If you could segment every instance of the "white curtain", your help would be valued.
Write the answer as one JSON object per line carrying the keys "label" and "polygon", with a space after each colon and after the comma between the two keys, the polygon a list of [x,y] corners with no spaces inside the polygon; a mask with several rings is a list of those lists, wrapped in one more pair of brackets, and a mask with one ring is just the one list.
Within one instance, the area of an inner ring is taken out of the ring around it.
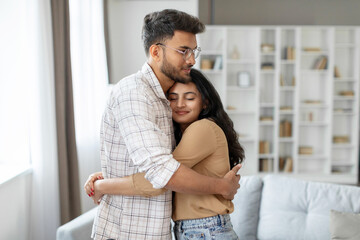
{"label": "white curtain", "polygon": [[[100,171],[99,138],[101,118],[109,88],[106,57],[104,33],[103,6],[103,0],[70,0],[70,25],[71,47],[71,60],[72,64],[74,104],[76,136],[79,164],[79,171],[81,190],[83,185],[89,174],[95,171]],[[81,195],[82,213],[95,206],[86,194],[82,191]]]}
{"label": "white curtain", "polygon": [[55,239],[56,230],[60,223],[58,178],[57,157],[55,104],[54,89],[54,79],[52,33],[50,6],[50,0],[33,0],[26,3],[28,15],[28,23],[29,27],[28,32],[29,54],[28,69],[30,69],[26,80],[31,81],[30,87],[27,90],[30,95],[29,99],[31,124],[30,142],[31,144],[30,148],[33,173],[30,194],[28,198],[31,202],[29,228],[30,233],[28,239],[38,240],[47,239]]}

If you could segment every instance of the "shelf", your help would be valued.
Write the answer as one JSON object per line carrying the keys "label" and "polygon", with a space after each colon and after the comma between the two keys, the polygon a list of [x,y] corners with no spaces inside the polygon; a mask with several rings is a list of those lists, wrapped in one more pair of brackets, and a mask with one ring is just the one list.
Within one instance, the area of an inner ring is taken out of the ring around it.
{"label": "shelf", "polygon": [[328,105],[322,104],[306,104],[302,103],[300,106],[300,108],[305,109],[313,109],[324,108],[328,108]]}
{"label": "shelf", "polygon": [[230,115],[248,115],[255,114],[255,111],[249,110],[226,110],[226,112]]}
{"label": "shelf", "polygon": [[290,143],[294,142],[294,139],[291,137],[279,137],[279,142],[282,143]]}
{"label": "shelf", "polygon": [[356,82],[356,79],[349,77],[343,77],[341,78],[334,78],[334,83],[347,83]]}
{"label": "shelf", "polygon": [[352,167],[356,165],[353,163],[344,162],[343,160],[334,160],[333,158],[331,165],[332,166],[337,166]]}
{"label": "shelf", "polygon": [[[255,175],[269,174],[260,170],[268,169],[274,174],[284,174],[294,177],[346,183],[354,183],[358,178],[359,113],[360,79],[359,73],[360,59],[360,27],[356,26],[241,26],[215,26],[209,25],[206,30],[215,34],[199,34],[199,43],[205,42],[201,57],[212,60],[221,57],[223,61],[222,70],[202,70],[212,81],[224,100],[223,104],[231,109],[226,111],[232,120],[236,130],[240,133],[239,142],[245,146],[247,159],[256,159],[248,162],[248,174]],[[279,156],[285,156],[294,159],[292,172],[279,172]],[[238,73],[244,71],[249,72],[251,77],[251,86],[245,87],[238,86]],[[349,143],[337,144],[333,143],[333,135],[348,135]],[[311,146],[313,155],[300,155],[298,147]],[[354,96],[342,96],[346,91],[352,91]],[[264,147],[269,154],[258,154]],[[325,70],[323,58],[327,58],[327,65]],[[334,78],[336,65],[338,72]],[[282,124],[286,120],[292,124]],[[270,162],[265,166],[260,166],[265,162]],[[263,141],[269,142],[265,147]],[[270,119],[262,122],[260,119]],[[271,159],[269,161],[257,159]]]}
{"label": "shelf", "polygon": [[274,126],[274,121],[260,121],[259,125],[262,126]]}
{"label": "shelf", "polygon": [[255,139],[251,137],[240,137],[237,139],[241,142],[251,142],[249,143],[254,142],[255,142]]}
{"label": "shelf", "polygon": [[355,48],[356,46],[355,44],[351,43],[336,43],[335,46],[337,48]]}
{"label": "shelf", "polygon": [[281,64],[285,65],[286,64],[294,64],[297,62],[294,60],[288,60],[282,59],[281,62]]}
{"label": "shelf", "polygon": [[206,69],[201,69],[201,70],[205,75],[208,74],[221,74],[224,72],[221,70],[210,70],[212,69],[208,70]]}
{"label": "shelf", "polygon": [[340,96],[336,95],[333,97],[334,101],[351,101],[355,100],[355,97],[353,96]]}
{"label": "shelf", "polygon": [[230,86],[228,86],[227,89],[229,91],[255,91],[256,89],[254,86],[246,87]]}
{"label": "shelf", "polygon": [[293,86],[280,86],[280,91],[295,91],[295,87]]}
{"label": "shelf", "polygon": [[251,59],[228,59],[227,62],[229,64],[256,64],[256,61],[255,61]]}
{"label": "shelf", "polygon": [[302,56],[304,57],[309,56],[313,56],[326,55],[326,56],[328,55],[328,51],[324,50],[320,51],[306,51],[302,50],[301,53]]}
{"label": "shelf", "polygon": [[279,114],[282,115],[291,115],[295,114],[295,112],[291,110],[290,112],[290,110],[286,111],[281,111],[280,109]]}
{"label": "shelf", "polygon": [[316,121],[310,122],[305,122],[303,121],[299,123],[299,126],[302,127],[315,127],[319,126],[320,127],[324,127],[328,126],[328,123],[324,122],[314,122]]}
{"label": "shelf", "polygon": [[275,52],[261,52],[261,55],[264,56],[275,56]]}
{"label": "shelf", "polygon": [[311,69],[301,69],[301,74],[328,74],[328,72],[329,74],[328,69],[323,70]]}
{"label": "shelf", "polygon": [[308,155],[302,154],[304,155],[299,154],[298,157],[298,159],[303,160],[314,160],[312,159],[316,160],[314,159],[322,160],[328,158],[325,155],[321,154],[316,154]]}
{"label": "shelf", "polygon": [[223,53],[223,51],[221,50],[206,50],[202,49],[201,52],[201,54],[202,56],[207,55],[222,55]]}
{"label": "shelf", "polygon": [[263,74],[275,74],[275,70],[262,70],[264,69],[260,70],[260,73]]}
{"label": "shelf", "polygon": [[355,146],[349,143],[348,144],[344,143],[346,144],[333,143],[332,146],[333,149],[340,149],[351,148],[355,148]]}
{"label": "shelf", "polygon": [[272,108],[276,105],[273,103],[260,103],[260,107],[263,108]]}
{"label": "shelf", "polygon": [[268,158],[274,158],[274,154],[270,153],[268,154],[259,154],[258,157],[259,159]]}
{"label": "shelf", "polygon": [[333,114],[335,116],[355,116],[355,113],[351,112],[338,112],[334,111]]}

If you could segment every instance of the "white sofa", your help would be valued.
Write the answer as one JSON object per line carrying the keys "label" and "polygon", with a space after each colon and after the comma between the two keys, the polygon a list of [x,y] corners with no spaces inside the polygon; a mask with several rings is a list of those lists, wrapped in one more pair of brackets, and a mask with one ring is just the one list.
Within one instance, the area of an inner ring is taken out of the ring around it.
{"label": "white sofa", "polygon": [[[248,240],[257,239],[265,240],[266,239],[302,239],[306,240],[317,239],[360,239],[360,203],[360,187],[321,183],[304,181],[292,178],[275,175],[269,175],[262,178],[255,176],[242,177],[240,181],[241,187],[234,200],[235,210],[231,215],[233,226],[240,239]],[[95,208],[57,229],[57,240],[81,240],[90,239],[92,223],[97,209]],[[351,238],[343,238],[344,234]]]}

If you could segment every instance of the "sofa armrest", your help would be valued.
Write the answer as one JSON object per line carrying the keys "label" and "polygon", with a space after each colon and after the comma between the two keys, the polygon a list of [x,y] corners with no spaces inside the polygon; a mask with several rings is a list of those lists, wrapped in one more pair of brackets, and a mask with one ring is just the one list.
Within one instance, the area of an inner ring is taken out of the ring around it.
{"label": "sofa armrest", "polygon": [[56,240],[80,240],[91,239],[91,233],[92,229],[93,221],[96,215],[97,209],[97,207],[96,207],[74,219],[67,223],[61,226],[57,229],[56,238]]}

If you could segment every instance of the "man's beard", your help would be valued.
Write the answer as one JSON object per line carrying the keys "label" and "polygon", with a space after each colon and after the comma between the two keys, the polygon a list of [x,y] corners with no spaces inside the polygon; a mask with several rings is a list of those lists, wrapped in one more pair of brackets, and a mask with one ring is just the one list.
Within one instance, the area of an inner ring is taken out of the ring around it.
{"label": "man's beard", "polygon": [[[191,79],[190,74],[186,77],[181,77],[178,71],[176,68],[167,61],[165,54],[164,53],[163,63],[161,67],[160,68],[161,72],[169,78],[175,81],[175,82],[184,83],[184,84],[190,82]],[[188,65],[187,68],[191,68],[192,66],[193,65]],[[178,72],[178,74],[176,74],[177,72]]]}

